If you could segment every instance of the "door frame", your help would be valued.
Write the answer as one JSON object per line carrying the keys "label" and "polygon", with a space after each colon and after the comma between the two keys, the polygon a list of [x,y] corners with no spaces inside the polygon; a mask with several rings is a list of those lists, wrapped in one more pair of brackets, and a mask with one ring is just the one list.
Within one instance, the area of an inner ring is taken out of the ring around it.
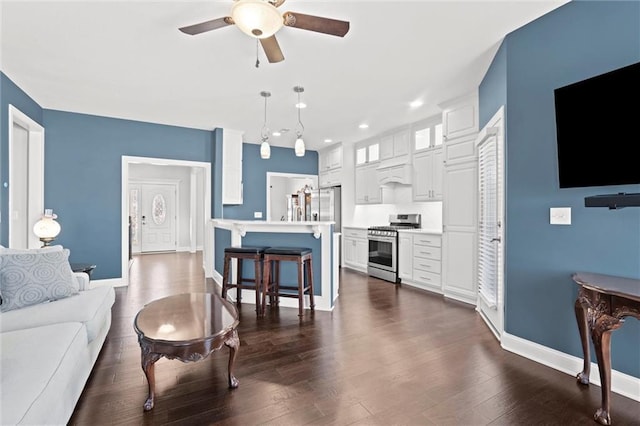
{"label": "door frame", "polygon": [[203,173],[203,183],[202,194],[198,194],[204,199],[203,207],[204,211],[203,216],[203,254],[202,259],[205,272],[205,277],[213,277],[213,260],[208,258],[213,254],[211,232],[209,232],[211,216],[211,164],[206,162],[146,157],[129,156],[123,155],[121,159],[121,267],[122,285],[127,286],[129,285],[128,233],[129,193],[128,189],[129,181],[129,164],[144,164],[166,166],[176,166],[191,167],[192,169],[200,169]]}
{"label": "door frame", "polygon": [[[8,246],[11,247],[12,235],[12,222],[11,216],[16,195],[13,190],[11,182],[12,170],[12,158],[15,148],[13,130],[14,124],[26,129],[28,133],[28,149],[29,175],[27,185],[27,207],[29,219],[28,228],[32,229],[35,222],[39,220],[44,211],[44,127],[39,124],[14,106],[9,103],[8,114],[8,173],[9,179],[8,212]],[[37,236],[32,232],[28,232],[28,248],[37,248],[41,246]]]}
{"label": "door frame", "polygon": [[[178,251],[178,246],[177,242],[180,234],[180,225],[179,227],[180,217],[178,200],[180,200],[180,193],[179,189],[180,183],[180,179],[145,179],[129,179],[129,186],[132,185],[170,185],[174,187],[175,191],[174,209],[175,213],[174,222],[174,229],[176,241],[175,247],[175,251]],[[142,250],[142,239],[140,239],[139,251],[133,253],[138,254],[145,254]],[[154,252],[145,252],[149,254]],[[140,228],[141,232],[142,228]]]}

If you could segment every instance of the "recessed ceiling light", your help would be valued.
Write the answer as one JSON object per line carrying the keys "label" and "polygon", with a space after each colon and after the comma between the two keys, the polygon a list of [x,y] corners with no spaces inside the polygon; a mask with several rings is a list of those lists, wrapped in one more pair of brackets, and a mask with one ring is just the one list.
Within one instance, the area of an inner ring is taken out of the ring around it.
{"label": "recessed ceiling light", "polygon": [[333,140],[328,138],[323,140],[325,141],[323,142],[327,143],[331,143]]}
{"label": "recessed ceiling light", "polygon": [[369,124],[363,123],[359,125],[359,128],[362,129],[366,129],[370,126],[368,125]]}
{"label": "recessed ceiling light", "polygon": [[271,134],[274,136],[281,136],[281,132],[277,131],[275,131]]}
{"label": "recessed ceiling light", "polygon": [[417,108],[423,105],[423,101],[421,100],[415,100],[411,102],[410,105],[413,108]]}
{"label": "recessed ceiling light", "polygon": [[307,106],[304,102],[300,102],[295,104],[296,108],[302,109],[307,107]]}

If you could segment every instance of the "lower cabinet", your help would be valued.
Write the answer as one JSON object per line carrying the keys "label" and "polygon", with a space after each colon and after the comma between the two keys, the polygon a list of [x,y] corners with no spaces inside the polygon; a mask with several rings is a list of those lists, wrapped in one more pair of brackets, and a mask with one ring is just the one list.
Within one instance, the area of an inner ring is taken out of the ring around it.
{"label": "lower cabinet", "polygon": [[399,241],[399,268],[398,272],[402,283],[432,291],[442,294],[441,277],[441,247],[442,239],[440,235],[432,234],[420,234],[416,233],[400,232]]}
{"label": "lower cabinet", "polygon": [[346,267],[363,272],[367,272],[368,254],[368,248],[367,229],[343,227],[343,256],[344,254],[343,265]]}

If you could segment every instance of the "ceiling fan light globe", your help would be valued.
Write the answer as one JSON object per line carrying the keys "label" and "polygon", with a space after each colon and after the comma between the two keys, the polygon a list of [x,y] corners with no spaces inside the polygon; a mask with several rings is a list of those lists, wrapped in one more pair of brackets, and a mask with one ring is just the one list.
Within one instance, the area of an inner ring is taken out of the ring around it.
{"label": "ceiling fan light globe", "polygon": [[305,145],[303,140],[302,137],[298,137],[295,142],[294,148],[295,154],[297,157],[301,157],[305,155]]}
{"label": "ceiling fan light globe", "polygon": [[265,141],[261,143],[260,150],[260,155],[262,159],[269,159],[270,157],[270,146],[268,142]]}
{"label": "ceiling fan light globe", "polygon": [[246,34],[255,38],[267,38],[272,36],[285,24],[279,11],[271,4],[263,0],[237,0],[232,9],[231,14],[234,22],[237,27]]}

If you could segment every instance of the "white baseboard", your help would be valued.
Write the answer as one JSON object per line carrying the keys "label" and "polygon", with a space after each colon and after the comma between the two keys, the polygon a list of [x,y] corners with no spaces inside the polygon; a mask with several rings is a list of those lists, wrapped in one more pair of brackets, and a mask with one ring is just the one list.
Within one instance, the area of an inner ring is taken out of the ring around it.
{"label": "white baseboard", "polygon": [[110,279],[92,280],[90,282],[90,286],[94,287],[99,286],[123,287],[127,285],[123,282],[122,278],[114,278]]}
{"label": "white baseboard", "polygon": [[[583,363],[583,359],[544,346],[507,333],[503,333],[501,344],[504,349],[522,356],[575,377],[578,372],[582,371]],[[640,402],[640,379],[612,369],[611,380],[611,391]],[[592,362],[591,365],[589,381],[595,385],[600,386],[599,369],[597,363]],[[592,358],[595,358],[595,354],[592,354]]]}

